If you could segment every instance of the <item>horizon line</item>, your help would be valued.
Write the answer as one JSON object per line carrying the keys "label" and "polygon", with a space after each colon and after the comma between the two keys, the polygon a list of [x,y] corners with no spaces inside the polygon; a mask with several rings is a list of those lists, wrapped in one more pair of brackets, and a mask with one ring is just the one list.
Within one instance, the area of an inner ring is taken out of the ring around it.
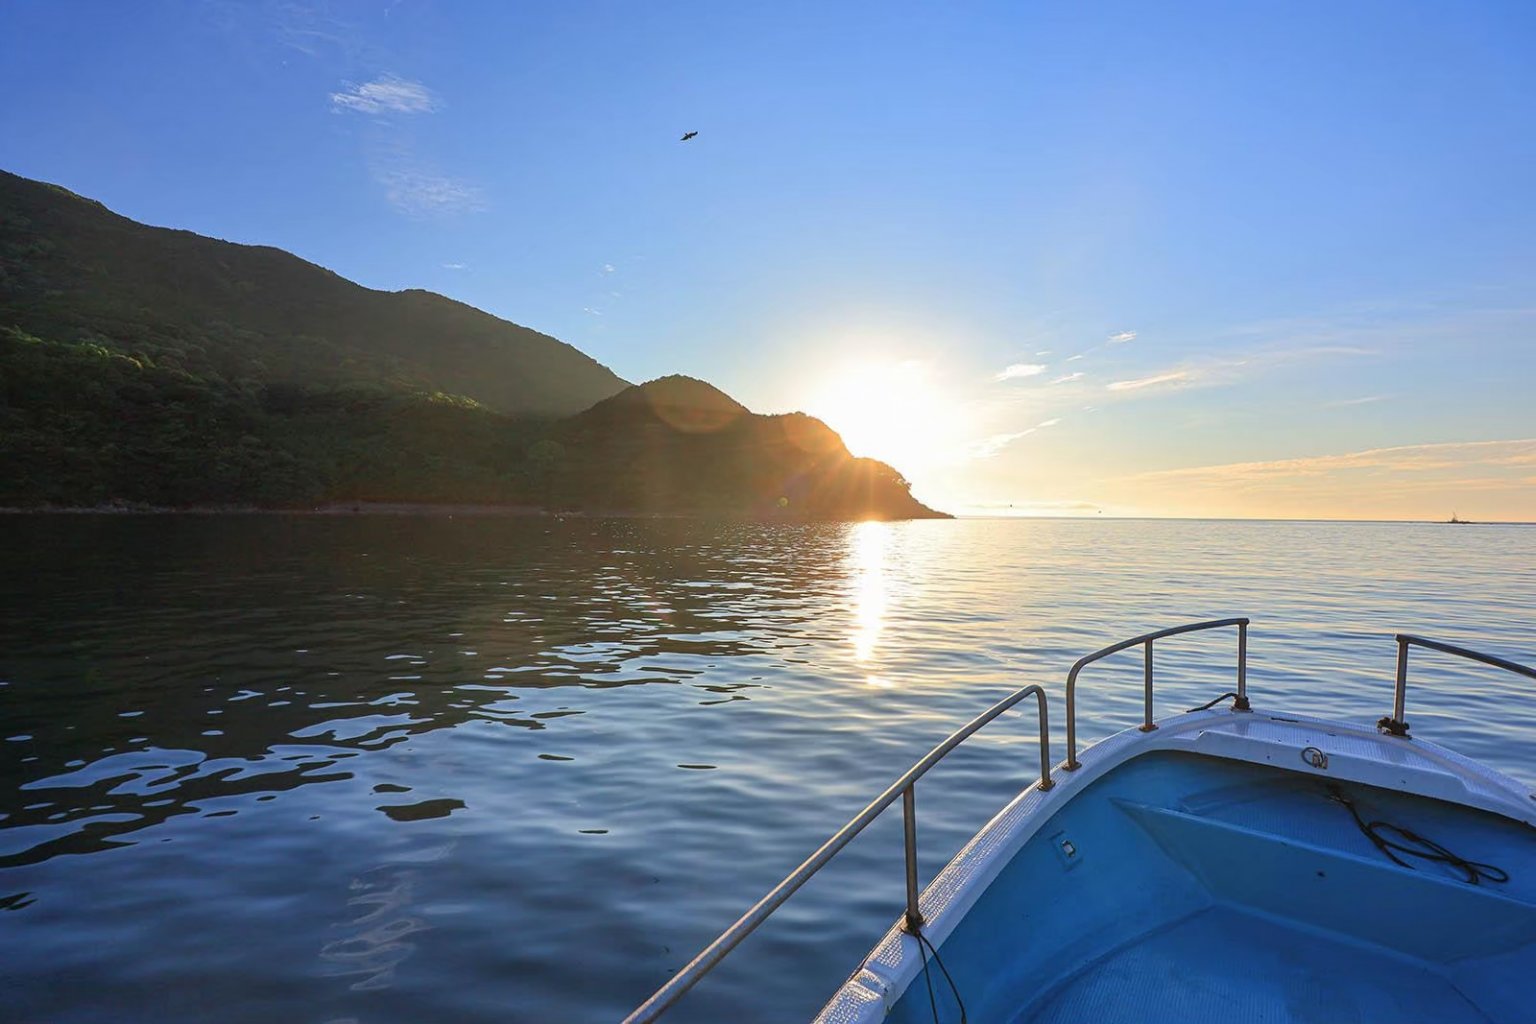
{"label": "horizon line", "polygon": [[1089,520],[1146,521],[1318,523],[1398,525],[1473,525],[1536,526],[1536,520],[1472,520],[1453,523],[1445,520],[1254,516],[1204,516],[1079,514],[985,513],[952,513],[954,519],[979,520],[1048,519],[1059,520]]}

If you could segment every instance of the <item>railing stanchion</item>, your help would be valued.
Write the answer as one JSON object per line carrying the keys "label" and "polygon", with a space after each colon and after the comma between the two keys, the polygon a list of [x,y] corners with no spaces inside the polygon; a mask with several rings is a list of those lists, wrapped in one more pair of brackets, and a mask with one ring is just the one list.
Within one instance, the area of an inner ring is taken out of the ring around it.
{"label": "railing stanchion", "polygon": [[1536,669],[1498,657],[1448,643],[1408,634],[1396,634],[1395,639],[1398,646],[1394,698],[1392,715],[1377,720],[1378,729],[1387,734],[1409,739],[1409,725],[1405,719],[1406,692],[1409,654],[1409,646],[1418,646],[1505,670],[1536,680]]}
{"label": "railing stanchion", "polygon": [[1069,673],[1065,689],[1065,720],[1067,757],[1062,768],[1067,771],[1075,771],[1080,767],[1080,763],[1076,758],[1075,701],[1075,689],[1077,676],[1082,666],[1082,661],[1073,666]]}
{"label": "railing stanchion", "polygon": [[1042,792],[1047,791],[1054,787],[1055,783],[1050,774],[1049,727],[1048,704],[1043,690],[1036,692],[1039,729],[1039,737],[1038,749],[1040,764],[1040,779],[1038,786]]}
{"label": "railing stanchion", "polygon": [[1153,639],[1149,638],[1145,641],[1144,648],[1144,721],[1139,731],[1148,732],[1158,729],[1154,720],[1153,697]]}
{"label": "railing stanchion", "polygon": [[1246,673],[1248,620],[1239,620],[1238,660],[1237,665],[1237,695],[1233,707],[1234,711],[1245,712],[1251,711],[1251,706],[1246,694]]}
{"label": "railing stanchion", "polygon": [[1409,727],[1405,719],[1406,690],[1409,652],[1409,639],[1399,634],[1396,638],[1397,646],[1396,675],[1392,716],[1377,723],[1386,734],[1407,738]]}
{"label": "railing stanchion", "polygon": [[903,792],[903,807],[906,885],[906,903],[905,922],[908,931],[916,932],[924,922],[919,907],[916,832],[915,783],[907,786]]}

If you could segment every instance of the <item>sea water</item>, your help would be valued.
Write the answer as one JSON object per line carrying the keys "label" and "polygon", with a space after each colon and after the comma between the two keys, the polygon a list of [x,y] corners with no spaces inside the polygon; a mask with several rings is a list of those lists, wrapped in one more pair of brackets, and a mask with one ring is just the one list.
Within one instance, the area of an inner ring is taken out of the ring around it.
{"label": "sea water", "polygon": [[[1536,664],[1536,527],[1043,519],[785,526],[639,519],[252,515],[248,516],[8,516],[0,520],[0,999],[5,1020],[48,1022],[609,1022],[624,1015],[946,733],[1019,686],[1039,682],[1051,693],[1053,760],[1062,759],[1062,681],[1077,656],[1136,633],[1201,618],[1251,615],[1249,687],[1255,706],[1371,721],[1391,710],[1395,630],[1414,631]],[[809,1018],[899,913],[904,893],[899,818],[893,812],[870,829],[685,1000],[670,1020],[776,1022]],[[1415,732],[1536,782],[1536,695],[1521,678],[1415,651],[1407,714]],[[1033,776],[1037,763],[1032,701],[975,737],[917,787],[924,880]],[[1231,630],[1167,640],[1156,648],[1158,714],[1175,713],[1233,687],[1236,636]],[[1086,743],[1139,720],[1141,653],[1133,650],[1087,669],[1079,685],[1080,738]]]}

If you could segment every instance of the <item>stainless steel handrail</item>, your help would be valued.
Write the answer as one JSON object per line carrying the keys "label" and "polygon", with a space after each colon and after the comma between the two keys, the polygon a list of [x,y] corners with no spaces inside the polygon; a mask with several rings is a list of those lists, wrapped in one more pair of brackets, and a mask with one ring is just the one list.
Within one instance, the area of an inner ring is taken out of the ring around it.
{"label": "stainless steel handrail", "polygon": [[965,740],[1026,697],[1033,695],[1037,702],[1039,725],[1040,790],[1048,790],[1055,785],[1050,776],[1048,710],[1045,692],[1039,685],[1029,685],[1011,694],[950,735],[899,778],[681,970],[625,1019],[623,1024],[644,1024],[658,1019],[664,1013],[899,796],[903,801],[906,890],[905,924],[910,931],[919,928],[923,920],[918,907],[915,792],[915,782]]}
{"label": "stainless steel handrail", "polygon": [[1076,758],[1075,691],[1077,676],[1082,668],[1109,655],[1139,645],[1144,646],[1144,720],[1140,731],[1151,731],[1157,728],[1153,718],[1153,641],[1174,635],[1236,625],[1238,630],[1237,692],[1233,710],[1247,711],[1251,709],[1246,693],[1247,629],[1250,621],[1246,616],[1186,624],[1137,636],[1106,647],[1079,659],[1069,671],[1066,686],[1066,740],[1068,756],[1062,768],[1071,772],[1081,766]]}
{"label": "stainless steel handrail", "polygon": [[1398,646],[1393,713],[1390,717],[1384,717],[1378,721],[1378,728],[1387,734],[1408,738],[1409,724],[1404,720],[1409,646],[1418,646],[1496,667],[1531,678],[1536,679],[1535,669],[1501,658],[1458,646],[1409,634],[1396,634],[1395,639]]}

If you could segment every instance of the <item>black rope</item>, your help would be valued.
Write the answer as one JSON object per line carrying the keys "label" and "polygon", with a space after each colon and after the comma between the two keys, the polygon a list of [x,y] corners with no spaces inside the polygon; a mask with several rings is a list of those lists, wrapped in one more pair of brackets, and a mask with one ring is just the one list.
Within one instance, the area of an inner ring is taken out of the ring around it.
{"label": "black rope", "polygon": [[[1401,854],[1431,862],[1448,864],[1465,873],[1467,883],[1477,885],[1483,880],[1501,884],[1509,881],[1509,873],[1496,866],[1467,860],[1439,844],[1404,827],[1378,820],[1366,821],[1353,801],[1336,785],[1330,784],[1328,788],[1330,798],[1343,805],[1349,812],[1361,832],[1384,854],[1395,863],[1405,868],[1414,869],[1414,865],[1402,859]],[[1402,842],[1388,838],[1381,833],[1394,833]]]}
{"label": "black rope", "polygon": [[920,931],[917,927],[912,927],[911,932],[919,941],[919,950],[922,963],[922,969],[930,1004],[931,1013],[934,1024],[938,1024],[938,1016],[934,992],[931,977],[929,972],[927,956]]}
{"label": "black rope", "polygon": [[968,1024],[967,1012],[958,988],[943,962],[937,950],[921,931],[921,926],[909,927],[909,931],[918,941],[924,977],[928,993],[933,1022],[937,1024],[939,1020],[933,987],[928,965],[928,954],[932,953],[932,958],[939,968],[954,997],[960,1012],[959,1024]]}
{"label": "black rope", "polygon": [[1239,696],[1236,692],[1227,692],[1202,705],[1188,709],[1188,713],[1198,712],[1210,709],[1219,703],[1230,698],[1235,699]]}

